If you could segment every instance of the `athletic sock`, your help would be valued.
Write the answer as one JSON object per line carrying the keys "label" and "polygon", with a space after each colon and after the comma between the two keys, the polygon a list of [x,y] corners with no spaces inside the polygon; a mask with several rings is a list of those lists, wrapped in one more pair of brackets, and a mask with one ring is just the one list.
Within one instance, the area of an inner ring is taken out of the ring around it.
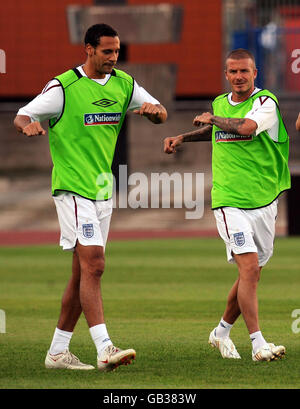
{"label": "athletic sock", "polygon": [[219,323],[217,327],[215,332],[215,336],[218,338],[222,338],[229,337],[230,331],[233,325],[228,323],[227,322],[222,319],[224,318],[222,318]]}
{"label": "athletic sock", "polygon": [[96,347],[98,356],[100,356],[102,351],[109,345],[113,345],[109,337],[106,326],[105,324],[99,324],[89,328],[90,333]]}
{"label": "athletic sock", "polygon": [[51,345],[49,351],[50,355],[55,355],[61,353],[67,349],[69,348],[70,341],[72,337],[73,333],[74,332],[70,332],[62,330],[58,328],[56,328],[54,334]]}
{"label": "athletic sock", "polygon": [[254,354],[262,347],[267,343],[262,334],[261,331],[257,331],[249,335],[252,343],[252,346]]}

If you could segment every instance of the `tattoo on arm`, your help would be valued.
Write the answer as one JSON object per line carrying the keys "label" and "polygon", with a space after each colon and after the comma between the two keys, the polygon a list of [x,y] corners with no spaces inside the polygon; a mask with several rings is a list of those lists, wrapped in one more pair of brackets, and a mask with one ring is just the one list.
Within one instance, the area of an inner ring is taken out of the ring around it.
{"label": "tattoo on arm", "polygon": [[213,116],[211,119],[211,122],[218,127],[223,130],[227,132],[239,134],[242,134],[241,131],[242,126],[245,124],[245,118],[225,118],[217,116]]}
{"label": "tattoo on arm", "polygon": [[210,125],[206,125],[200,128],[195,131],[193,131],[183,134],[182,137],[183,137],[182,142],[190,142],[203,141],[207,141],[211,140],[212,132],[212,126]]}

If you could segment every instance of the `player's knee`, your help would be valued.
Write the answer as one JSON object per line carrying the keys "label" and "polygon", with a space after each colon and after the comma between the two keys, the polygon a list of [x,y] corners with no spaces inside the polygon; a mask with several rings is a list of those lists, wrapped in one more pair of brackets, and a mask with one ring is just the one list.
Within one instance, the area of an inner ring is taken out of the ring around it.
{"label": "player's knee", "polygon": [[105,261],[104,257],[99,257],[91,263],[90,268],[90,272],[93,276],[97,278],[101,278],[104,272],[105,266]]}
{"label": "player's knee", "polygon": [[84,277],[89,277],[100,278],[103,274],[105,267],[105,257],[103,249],[96,246],[86,246],[78,245],[77,252],[79,259],[81,275],[81,279]]}
{"label": "player's knee", "polygon": [[250,263],[240,268],[240,278],[249,282],[249,283],[253,283],[254,285],[259,281],[260,277],[260,268],[257,263]]}
{"label": "player's knee", "polygon": [[105,260],[103,256],[99,256],[91,258],[85,263],[83,263],[82,273],[91,276],[95,278],[101,278],[104,272],[105,266]]}

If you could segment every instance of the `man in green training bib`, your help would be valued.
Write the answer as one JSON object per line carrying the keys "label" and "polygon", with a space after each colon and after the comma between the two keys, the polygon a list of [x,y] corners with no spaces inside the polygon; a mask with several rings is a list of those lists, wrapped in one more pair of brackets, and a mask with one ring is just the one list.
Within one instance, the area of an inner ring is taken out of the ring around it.
{"label": "man in green training bib", "polygon": [[225,75],[232,92],[218,96],[212,103],[213,113],[206,112],[195,117],[194,126],[201,126],[198,130],[164,139],[164,151],[169,154],[176,151],[176,147],[185,142],[212,140],[212,205],[219,233],[225,243],[228,261],[237,263],[238,269],[238,277],[229,293],[225,310],[219,325],[210,333],[209,344],[219,349],[223,358],[241,359],[229,335],[233,325],[241,313],[248,329],[252,345],[252,360],[257,361],[269,361],[285,355],[285,347],[267,342],[260,331],[258,313],[257,286],[262,268],[272,255],[275,232],[275,221],[277,214],[277,201],[280,194],[290,188],[290,173],[288,168],[289,140],[279,109],[277,98],[269,91],[256,88],[254,84],[257,72],[254,56],[247,49],[232,50],[226,59]]}
{"label": "man in green training bib", "polygon": [[128,74],[115,68],[120,50],[120,42],[117,32],[111,27],[105,24],[96,24],[88,29],[85,36],[85,50],[87,58],[85,63],[56,77],[47,84],[42,93],[24,107],[19,110],[14,122],[17,130],[29,136],[46,134],[40,122],[49,119],[49,144],[53,162],[52,181],[52,192],[58,215],[61,232],[60,243],[64,250],[73,250],[72,275],[63,296],[60,315],[45,362],[46,368],[85,370],[95,369],[92,365],[84,364],[68,350],[75,326],[83,310],[97,352],[97,366],[100,371],[110,371],[121,365],[126,365],[132,362],[136,354],[134,349],[122,350],[114,346],[109,336],[104,319],[102,298],[100,290],[100,281],[105,265],[104,253],[113,206],[112,201],[113,188],[111,167],[117,140],[127,109],[147,118],[155,124],[163,123],[167,117],[167,110]]}

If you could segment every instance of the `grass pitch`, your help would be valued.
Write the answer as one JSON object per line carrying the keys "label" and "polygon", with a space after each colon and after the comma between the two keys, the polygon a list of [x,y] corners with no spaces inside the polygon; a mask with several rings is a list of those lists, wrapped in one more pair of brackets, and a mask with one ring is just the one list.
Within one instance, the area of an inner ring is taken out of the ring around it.
{"label": "grass pitch", "polygon": [[[231,332],[231,336],[241,356],[242,360],[223,360],[219,353],[208,345],[208,334],[217,324],[224,310],[227,294],[237,274],[236,267],[228,264],[225,258],[225,249],[221,239],[180,239],[108,242],[106,254],[106,270],[102,283],[106,322],[111,339],[120,348],[133,347],[137,352],[137,359],[133,365],[119,368],[111,373],[48,370],[44,368],[44,361],[58,318],[61,297],[70,273],[71,254],[63,251],[57,246],[0,248],[0,308],[6,312],[6,333],[0,333],[0,389],[40,389],[44,388],[77,389],[83,388],[114,389],[194,389],[299,388],[300,336],[292,331],[292,311],[300,308],[299,290],[300,286],[300,238],[281,238],[276,240],[274,255],[262,272],[259,288],[260,320],[262,332],[268,341],[286,346],[288,355],[281,361],[254,363],[251,358],[251,345],[244,321],[240,317]],[[70,348],[82,361],[96,365],[96,351],[83,316],[75,329]]]}

